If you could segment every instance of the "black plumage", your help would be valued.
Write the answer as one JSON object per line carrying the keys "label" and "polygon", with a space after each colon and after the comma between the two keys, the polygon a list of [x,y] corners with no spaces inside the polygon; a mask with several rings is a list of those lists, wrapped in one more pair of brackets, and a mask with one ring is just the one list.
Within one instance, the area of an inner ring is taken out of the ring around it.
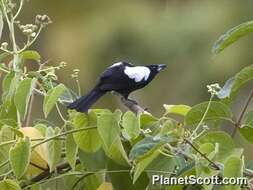
{"label": "black plumage", "polygon": [[80,112],[87,112],[90,107],[102,96],[106,93],[112,91],[114,91],[124,96],[127,100],[130,93],[145,86],[150,83],[158,73],[167,66],[163,64],[155,65],[135,66],[129,63],[125,62],[121,62],[114,64],[106,69],[100,76],[94,88],[85,96],[81,97],[72,103],[68,105],[68,109],[74,109]]}

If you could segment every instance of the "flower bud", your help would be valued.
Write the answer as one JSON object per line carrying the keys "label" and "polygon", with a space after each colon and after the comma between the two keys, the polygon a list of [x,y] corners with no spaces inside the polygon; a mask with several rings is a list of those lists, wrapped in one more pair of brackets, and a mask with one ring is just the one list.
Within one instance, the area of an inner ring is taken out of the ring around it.
{"label": "flower bud", "polygon": [[1,45],[2,50],[3,49],[7,49],[8,45],[8,43],[7,42],[3,42]]}

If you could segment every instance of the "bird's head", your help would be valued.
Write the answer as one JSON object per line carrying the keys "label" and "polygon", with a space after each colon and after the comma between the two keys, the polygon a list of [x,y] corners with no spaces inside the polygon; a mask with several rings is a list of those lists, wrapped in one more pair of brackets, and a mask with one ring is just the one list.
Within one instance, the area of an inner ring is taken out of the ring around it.
{"label": "bird's head", "polygon": [[157,73],[165,69],[166,67],[166,65],[164,64],[160,64],[156,65],[154,64],[150,64],[152,65],[147,65],[147,66],[153,73]]}

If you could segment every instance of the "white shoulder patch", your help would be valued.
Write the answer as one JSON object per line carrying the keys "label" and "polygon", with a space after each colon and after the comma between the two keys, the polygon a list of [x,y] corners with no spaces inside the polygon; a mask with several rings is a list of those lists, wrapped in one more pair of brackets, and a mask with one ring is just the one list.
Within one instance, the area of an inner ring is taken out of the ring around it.
{"label": "white shoulder patch", "polygon": [[134,79],[136,81],[134,82],[139,82],[143,80],[143,79],[146,80],[148,79],[151,71],[150,70],[148,67],[142,66],[130,67],[126,66],[124,70],[124,72],[130,79]]}
{"label": "white shoulder patch", "polygon": [[123,62],[116,62],[118,63],[114,63],[114,64],[110,66],[110,68],[115,67],[123,64],[121,63]]}

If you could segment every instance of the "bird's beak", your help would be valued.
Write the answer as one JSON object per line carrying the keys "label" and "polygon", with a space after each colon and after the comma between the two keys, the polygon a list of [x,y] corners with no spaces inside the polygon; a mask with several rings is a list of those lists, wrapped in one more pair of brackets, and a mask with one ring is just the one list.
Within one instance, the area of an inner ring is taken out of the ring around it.
{"label": "bird's beak", "polygon": [[158,67],[158,71],[160,71],[166,68],[166,64],[159,64]]}

